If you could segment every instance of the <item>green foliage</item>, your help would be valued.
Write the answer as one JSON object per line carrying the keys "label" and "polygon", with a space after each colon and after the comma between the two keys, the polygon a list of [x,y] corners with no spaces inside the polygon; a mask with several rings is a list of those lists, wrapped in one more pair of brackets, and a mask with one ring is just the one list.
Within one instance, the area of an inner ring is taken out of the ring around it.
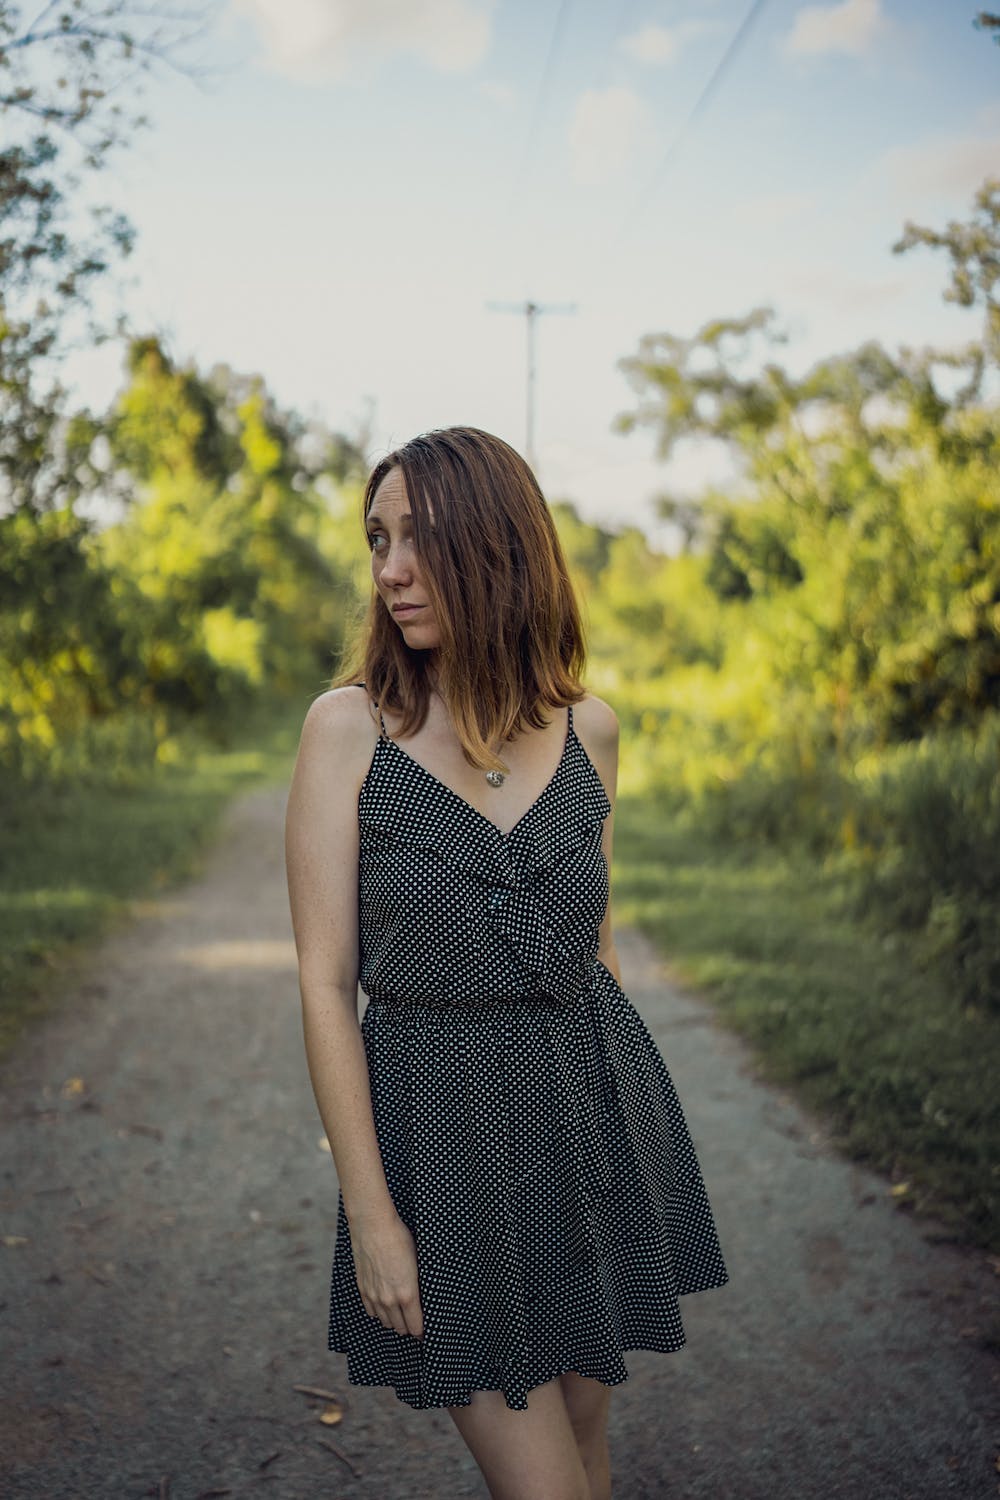
{"label": "green foliage", "polygon": [[739,840],[723,827],[714,838],[701,820],[686,820],[667,797],[648,792],[620,798],[616,820],[615,902],[618,919],[642,926],[660,943],[676,976],[710,995],[719,1013],[754,1044],[757,1064],[770,1080],[794,1087],[801,1100],[820,1114],[840,1148],[893,1179],[892,1197],[899,1207],[934,1214],[954,1236],[995,1251],[1000,1247],[1000,1117],[995,1082],[1000,1065],[1000,1030],[995,1017],[979,1007],[955,1005],[953,972],[929,964],[913,929],[882,931],[858,909],[855,873],[841,861],[820,860],[801,847],[775,848],[752,834]]}
{"label": "green foliage", "polygon": [[143,338],[129,349],[128,382],[105,421],[82,424],[79,442],[89,451],[100,439],[108,451],[101,486],[117,493],[125,511],[120,520],[99,530],[68,507],[40,512],[26,506],[0,520],[0,571],[8,582],[0,602],[0,766],[22,778],[108,775],[129,781],[151,762],[176,757],[178,731],[195,715],[221,726],[245,715],[255,697],[321,687],[330,675],[357,592],[350,568],[339,563],[341,518],[357,507],[357,486],[342,478],[356,467],[356,451],[344,439],[309,428],[277,409],[262,383],[220,368],[206,378],[193,368],[178,370],[156,341]]}
{"label": "green foliage", "polygon": [[853,802],[866,878],[861,891],[860,906],[877,905],[892,925],[920,935],[920,952],[946,972],[961,1002],[1000,1014],[1000,924],[997,920],[997,893],[1000,889],[1000,715],[989,715],[974,732],[940,734],[897,749],[859,772]]}
{"label": "green foliage", "polygon": [[[708,323],[690,340],[663,333],[641,340],[638,354],[622,363],[638,401],[619,426],[652,425],[664,456],[685,438],[719,442],[736,458],[743,477],[740,495],[711,493],[682,517],[687,546],[681,558],[656,557],[630,532],[614,540],[591,590],[597,688],[607,691],[631,732],[625,789],[656,797],[680,823],[719,843],[797,850],[852,871],[861,909],[877,913],[887,930],[901,929],[924,961],[945,976],[959,1004],[1000,1014],[1000,952],[994,900],[1000,881],[1000,410],[981,399],[986,371],[1000,363],[996,290],[1000,273],[1000,182],[987,182],[976,195],[972,217],[938,232],[908,224],[896,252],[922,245],[946,253],[951,265],[947,298],[982,314],[980,338],[959,351],[888,352],[874,343],[821,361],[799,379],[759,355],[778,339],[770,309]],[[967,377],[949,396],[942,388],[941,371]]]}
{"label": "green foliage", "polygon": [[84,186],[145,121],[128,113],[125,101],[137,92],[142,74],[161,62],[178,66],[183,49],[197,31],[191,11],[168,4],[135,5],[126,0],[73,0],[64,7],[43,5],[30,8],[0,0],[0,497],[0,508],[50,509],[70,504],[80,487],[73,454],[66,449],[65,395],[56,377],[59,356],[75,338],[103,339],[110,330],[97,326],[92,313],[92,291],[132,248],[134,233],[126,218],[106,206],[88,207]]}
{"label": "green foliage", "polygon": [[[980,340],[956,357],[946,356],[947,362],[970,370],[968,382],[956,399],[961,405],[981,394],[983,374],[987,364],[1000,364],[1000,302],[996,296],[1000,280],[1000,256],[997,249],[1000,236],[1000,179],[988,179],[975,194],[973,217],[965,222],[951,221],[943,232],[906,222],[903,234],[893,247],[894,253],[902,253],[918,245],[945,250],[951,263],[951,281],[944,294],[945,299],[965,308],[982,307],[983,322]],[[979,24],[993,26],[997,19],[981,13]]]}
{"label": "green foliage", "polygon": [[[42,773],[59,774],[88,747],[88,759],[105,748],[98,727],[122,706],[151,707],[141,688],[140,628],[135,611],[137,591],[128,579],[115,577],[91,554],[88,524],[66,509],[36,515],[23,509],[0,519],[0,571],[5,583],[0,605],[0,766],[21,777]],[[127,724],[116,722],[114,737],[127,745],[132,759],[139,748],[147,754],[156,742],[154,728],[130,717]]]}

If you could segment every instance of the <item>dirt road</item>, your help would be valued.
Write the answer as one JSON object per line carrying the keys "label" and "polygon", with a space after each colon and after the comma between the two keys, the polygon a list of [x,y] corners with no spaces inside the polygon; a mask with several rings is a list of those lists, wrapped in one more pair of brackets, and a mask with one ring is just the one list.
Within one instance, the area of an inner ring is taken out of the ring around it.
{"label": "dirt road", "polygon": [[[197,880],[142,912],[69,977],[62,1011],[35,1030],[3,1072],[0,1297],[3,1333],[0,1492],[9,1500],[254,1497],[282,1500],[447,1500],[485,1495],[479,1475],[445,1412],[412,1411],[388,1392],[347,1386],[343,1358],[326,1353],[326,1303],[337,1189],[305,1072],[282,858],[283,791],[265,788],[232,804],[222,839]],[[996,1497],[1000,1366],[978,1343],[999,1284],[988,1259],[933,1241],[934,1229],[894,1210],[884,1182],[835,1157],[815,1122],[757,1079],[747,1053],[700,1002],[666,985],[648,945],[628,934],[621,944],[627,988],[658,1041],[679,1090],[701,1158],[732,1282],[681,1302],[689,1344],[679,1353],[629,1355],[630,1380],[612,1393],[612,1450],[616,1500],[934,1500]],[[322,1400],[294,1390],[297,1384],[338,1392],[345,1410],[338,1426],[321,1424]]]}

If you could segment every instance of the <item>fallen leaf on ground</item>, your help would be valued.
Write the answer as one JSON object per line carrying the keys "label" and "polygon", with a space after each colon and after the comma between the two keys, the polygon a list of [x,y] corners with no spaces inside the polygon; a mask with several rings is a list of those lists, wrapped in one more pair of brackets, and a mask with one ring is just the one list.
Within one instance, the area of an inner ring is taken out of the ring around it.
{"label": "fallen leaf on ground", "polygon": [[333,1426],[339,1423],[343,1417],[343,1410],[338,1403],[329,1403],[320,1414],[320,1421],[325,1425]]}
{"label": "fallen leaf on ground", "polygon": [[28,1237],[17,1235],[3,1235],[2,1242],[5,1247],[12,1248],[30,1243]]}
{"label": "fallen leaf on ground", "polygon": [[894,1184],[890,1189],[890,1194],[894,1197],[900,1197],[905,1195],[910,1189],[911,1184],[908,1182]]}
{"label": "fallen leaf on ground", "polygon": [[83,1078],[78,1076],[74,1076],[65,1080],[62,1086],[61,1092],[64,1097],[75,1097],[83,1093],[86,1086]]}

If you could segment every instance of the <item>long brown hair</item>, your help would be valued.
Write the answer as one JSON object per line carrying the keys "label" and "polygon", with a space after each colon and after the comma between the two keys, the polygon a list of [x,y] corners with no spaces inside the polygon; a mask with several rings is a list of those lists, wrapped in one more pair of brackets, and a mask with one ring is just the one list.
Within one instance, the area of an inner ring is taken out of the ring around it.
{"label": "long brown hair", "polygon": [[373,469],[364,491],[363,518],[367,515],[379,485],[393,467],[401,469],[411,512],[414,542],[440,633],[438,680],[431,678],[431,653],[408,648],[375,589],[348,663],[332,686],[364,682],[374,701],[403,716],[399,731],[405,738],[425,722],[432,687],[436,685],[450,712],[467,762],[484,769],[504,766],[492,748],[529,727],[540,728],[547,722],[547,710],[578,702],[583,696],[584,637],[577,603],[553,519],[531,469],[510,445],[489,433],[471,427],[453,427],[423,434],[386,455]]}

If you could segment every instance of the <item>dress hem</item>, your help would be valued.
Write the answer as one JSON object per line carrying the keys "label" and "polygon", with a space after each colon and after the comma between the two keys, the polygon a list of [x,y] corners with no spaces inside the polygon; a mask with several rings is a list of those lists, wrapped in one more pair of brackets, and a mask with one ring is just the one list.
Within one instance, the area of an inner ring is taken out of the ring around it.
{"label": "dress hem", "polygon": [[[402,1395],[391,1380],[378,1381],[374,1380],[354,1379],[348,1374],[348,1384],[356,1388],[393,1389],[399,1400],[417,1410],[469,1405],[473,1394],[478,1390],[503,1392],[508,1410],[527,1410],[527,1403],[509,1400],[504,1384],[476,1386],[452,1398],[413,1401]],[[589,1373],[577,1369],[575,1365],[566,1363],[537,1379],[519,1382],[526,1396],[531,1390],[565,1373],[577,1373],[611,1387],[625,1383],[631,1376],[622,1364],[625,1374],[613,1376]],[[632,1352],[673,1353],[687,1347],[687,1336],[682,1329],[678,1336],[668,1342],[630,1342],[619,1348],[619,1356]],[[727,1276],[677,1293],[678,1297],[721,1288],[727,1285],[731,1279]],[[327,1352],[350,1356],[350,1350],[329,1342]]]}
{"label": "dress hem", "polygon": [[[449,1399],[411,1401],[400,1394],[391,1381],[381,1381],[353,1380],[348,1374],[348,1384],[355,1388],[392,1389],[400,1401],[416,1410],[441,1409],[452,1406],[467,1406],[471,1404],[472,1396],[479,1391],[497,1391],[503,1394],[508,1410],[527,1410],[527,1402],[510,1401],[502,1384],[469,1387],[464,1393]],[[569,1363],[537,1379],[523,1384],[525,1395],[565,1373],[585,1374]],[[642,1351],[668,1353],[678,1352],[686,1345],[686,1340],[667,1348],[661,1348],[649,1345],[634,1345],[621,1352]],[[626,1370],[622,1376],[602,1376],[594,1374],[585,1376],[609,1387],[613,1387],[627,1382],[631,1374]],[[335,1353],[347,1352],[340,1350],[330,1350]]]}

